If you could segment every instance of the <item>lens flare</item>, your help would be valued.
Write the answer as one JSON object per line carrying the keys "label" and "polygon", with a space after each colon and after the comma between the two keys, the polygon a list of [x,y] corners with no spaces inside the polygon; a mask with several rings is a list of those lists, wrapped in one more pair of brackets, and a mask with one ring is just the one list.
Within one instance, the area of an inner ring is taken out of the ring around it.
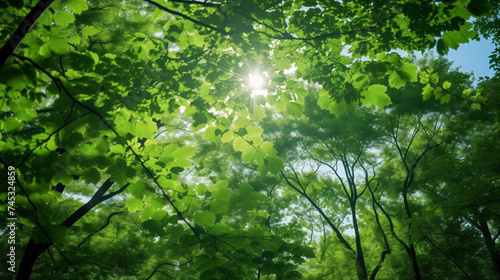
{"label": "lens flare", "polygon": [[261,76],[257,74],[249,74],[249,78],[248,79],[249,85],[252,89],[259,90],[262,88],[263,84],[263,80],[262,76]]}

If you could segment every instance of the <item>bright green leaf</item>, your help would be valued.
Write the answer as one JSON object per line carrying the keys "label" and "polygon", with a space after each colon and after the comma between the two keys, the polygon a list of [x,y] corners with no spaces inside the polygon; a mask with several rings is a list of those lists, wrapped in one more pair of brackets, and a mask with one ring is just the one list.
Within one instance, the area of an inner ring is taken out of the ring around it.
{"label": "bright green leaf", "polygon": [[100,180],[100,172],[94,167],[88,167],[81,172],[81,175],[86,182],[92,184],[97,184]]}
{"label": "bright green leaf", "polygon": [[295,102],[289,102],[286,107],[287,112],[291,114],[296,117],[301,117],[304,111],[304,107],[302,105]]}
{"label": "bright green leaf", "polygon": [[429,99],[432,95],[434,88],[428,84],[423,88],[422,96],[423,94],[423,100],[425,101]]}
{"label": "bright green leaf", "polygon": [[68,38],[61,38],[55,37],[57,38],[51,38],[48,44],[49,48],[57,54],[65,54],[69,52]]}
{"label": "bright green leaf", "polygon": [[67,27],[67,26],[75,21],[75,19],[74,15],[67,11],[63,10],[56,12],[53,16],[55,24],[62,27]]}
{"label": "bright green leaf", "polygon": [[392,104],[392,102],[390,98],[386,93],[387,87],[383,85],[376,84],[374,85],[369,86],[366,92],[364,92],[364,98],[361,99],[361,103],[367,107],[373,105],[377,107],[381,108],[387,105]]}
{"label": "bright green leaf", "polygon": [[80,14],[88,9],[88,6],[85,0],[69,0],[67,4],[68,9],[72,10],[75,14]]}
{"label": "bright green leaf", "polygon": [[99,33],[99,29],[93,26],[87,25],[81,31],[81,32],[84,37],[88,36],[92,36],[98,33]]}
{"label": "bright green leaf", "polygon": [[398,72],[399,71],[394,71],[390,74],[389,79],[389,85],[394,88],[398,89],[406,85],[406,81],[405,80]]}
{"label": "bright green leaf", "polygon": [[450,101],[451,97],[451,95],[449,94],[445,94],[441,99],[441,101],[440,99],[441,104],[448,103]]}
{"label": "bright green leaf", "polygon": [[142,209],[143,205],[142,199],[135,197],[131,197],[126,201],[125,205],[131,213],[132,212],[138,211]]}
{"label": "bright green leaf", "polygon": [[195,214],[194,217],[194,221],[196,225],[204,226],[205,225],[213,225],[215,222],[216,217],[214,213],[207,211],[203,211],[205,212]]}

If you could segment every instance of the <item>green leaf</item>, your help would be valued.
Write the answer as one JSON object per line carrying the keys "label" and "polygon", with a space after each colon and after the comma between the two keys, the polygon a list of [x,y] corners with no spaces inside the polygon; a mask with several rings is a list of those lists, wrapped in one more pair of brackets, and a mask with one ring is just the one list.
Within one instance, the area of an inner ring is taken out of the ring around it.
{"label": "green leaf", "polygon": [[304,107],[302,105],[295,102],[289,102],[286,106],[286,111],[296,117],[301,117],[304,111]]}
{"label": "green leaf", "polygon": [[454,49],[458,49],[459,45],[464,43],[468,43],[469,39],[473,38],[476,34],[475,30],[470,30],[473,28],[473,24],[471,22],[467,22],[459,28],[461,29],[460,30],[456,30],[450,31],[445,34],[442,36],[442,40],[446,47]]}
{"label": "green leaf", "polygon": [[196,147],[190,146],[183,146],[181,147],[176,149],[175,152],[171,153],[173,155],[179,158],[189,158],[193,156],[196,152],[197,151]]}
{"label": "green leaf", "polygon": [[239,130],[241,128],[246,128],[250,123],[251,122],[250,119],[246,118],[247,117],[240,116],[235,122],[234,124],[237,130]]}
{"label": "green leaf", "polygon": [[205,195],[206,191],[208,191],[208,187],[204,184],[199,184],[197,187],[196,191],[198,195],[202,196]]}
{"label": "green leaf", "polygon": [[491,10],[492,8],[491,4],[487,1],[483,0],[472,0],[468,3],[467,8],[467,10],[475,16],[478,17],[488,14]]}
{"label": "green leaf", "polygon": [[441,104],[448,103],[450,101],[451,97],[451,95],[450,94],[446,94],[441,98],[440,102]]}
{"label": "green leaf", "polygon": [[90,184],[97,184],[100,180],[100,172],[94,167],[88,167],[82,171],[81,175],[86,182]]}
{"label": "green leaf", "polygon": [[250,145],[246,140],[240,137],[233,141],[233,149],[236,151],[243,151],[247,149]]}
{"label": "green leaf", "polygon": [[277,156],[273,155],[269,155],[266,159],[266,165],[268,166],[269,170],[272,174],[275,174],[283,170],[285,161],[281,158]]}
{"label": "green leaf", "polygon": [[400,73],[397,72],[399,71],[394,71],[390,74],[389,79],[389,85],[394,88],[398,89],[406,85],[406,82],[404,78],[402,77],[401,77]]}
{"label": "green leaf", "polygon": [[451,87],[451,83],[447,81],[446,80],[443,84],[443,89],[449,89]]}
{"label": "green leaf", "polygon": [[417,81],[418,72],[418,68],[416,65],[409,63],[404,63],[406,64],[402,65],[400,69],[403,74],[402,76],[404,77],[406,81],[415,82]]}
{"label": "green leaf", "polygon": [[370,80],[368,75],[356,73],[354,76],[353,81],[353,85],[356,89],[361,90],[365,88],[370,84]]}
{"label": "green leaf", "polygon": [[443,89],[439,87],[438,87],[433,90],[433,94],[436,100],[440,99],[443,95]]}
{"label": "green leaf", "polygon": [[163,154],[167,155],[171,155],[177,150],[178,146],[178,145],[174,143],[175,144],[170,144],[165,147],[163,151]]}
{"label": "green leaf", "polygon": [[11,109],[15,114],[18,119],[22,121],[30,121],[36,118],[37,117],[37,113],[33,108],[33,103],[32,101],[25,97],[20,97],[19,99],[14,102],[10,106]]}
{"label": "green leaf", "polygon": [[252,163],[255,158],[257,151],[251,146],[244,150],[241,156],[242,159],[246,162]]}
{"label": "green leaf", "polygon": [[223,135],[221,139],[223,143],[227,143],[233,140],[234,138],[233,136],[233,132],[229,130],[227,131],[223,134]]}
{"label": "green leaf", "polygon": [[156,8],[153,12],[151,16],[151,19],[155,21],[158,20],[162,19],[164,15],[164,11],[158,8]]}
{"label": "green leaf", "polygon": [[261,106],[260,105],[256,105],[254,108],[254,111],[252,113],[252,120],[257,121],[257,122],[262,120],[266,115],[265,109]]}
{"label": "green leaf", "polygon": [[210,209],[212,212],[217,213],[226,213],[229,209],[230,204],[229,200],[214,199],[209,201]]}
{"label": "green leaf", "polygon": [[199,240],[198,239],[194,234],[184,234],[186,235],[182,235],[179,239],[179,243],[182,244],[180,245],[186,248],[195,244],[198,243]]}
{"label": "green leaf", "polygon": [[328,92],[328,91],[321,89],[319,92],[319,97],[317,101],[317,103],[321,108],[326,110],[328,109],[331,102],[331,98]]}
{"label": "green leaf", "polygon": [[86,0],[69,0],[67,4],[68,9],[72,10],[75,14],[80,14],[88,9],[88,4],[87,6]]}
{"label": "green leaf", "polygon": [[0,128],[6,132],[9,132],[17,130],[24,127],[23,122],[18,119],[14,117],[10,117],[2,121],[1,119]]}
{"label": "green leaf", "polygon": [[316,256],[313,249],[309,247],[302,246],[298,246],[292,250],[293,255],[294,254],[308,258],[315,258]]}
{"label": "green leaf", "polygon": [[203,211],[205,212],[195,214],[194,217],[194,223],[197,225],[202,226],[209,225],[213,225],[215,222],[216,217],[214,213],[207,211]]}
{"label": "green leaf", "polygon": [[262,134],[263,133],[263,129],[261,127],[257,126],[250,126],[246,128],[247,134],[248,135],[253,136],[257,136]]}
{"label": "green leaf", "polygon": [[439,55],[445,55],[447,54],[449,49],[445,44],[442,39],[439,39],[437,42],[437,51]]}
{"label": "green leaf", "polygon": [[57,54],[65,54],[69,52],[68,38],[62,38],[54,37],[56,38],[51,38],[48,45],[51,50]]}
{"label": "green leaf", "polygon": [[52,13],[52,12],[48,10],[47,9],[39,19],[38,18],[37,24],[43,25],[46,26],[51,26],[53,22]]}
{"label": "green leaf", "polygon": [[[41,230],[40,227],[36,226],[33,230],[31,236],[31,237],[34,241],[35,244],[41,243],[45,243],[49,242],[48,238],[47,237],[44,232],[44,231]],[[50,237],[50,233],[49,231],[49,235]]]}
{"label": "green leaf", "polygon": [[280,59],[277,63],[275,67],[279,70],[286,70],[291,68],[292,61],[287,57]]}
{"label": "green leaf", "polygon": [[335,114],[335,116],[339,117],[343,112],[349,109],[349,107],[345,101],[343,100],[339,102],[333,101],[329,104],[328,109],[330,112]]}
{"label": "green leaf", "polygon": [[92,145],[92,149],[93,148],[100,154],[105,154],[109,149],[109,144],[107,140],[107,138],[101,137],[100,137],[96,139]]}
{"label": "green leaf", "polygon": [[422,96],[423,94],[423,100],[425,101],[429,99],[432,95],[434,88],[429,84],[427,84],[423,89]]}
{"label": "green leaf", "polygon": [[51,56],[51,51],[48,45],[42,45],[39,50],[39,54],[43,57],[47,58]]}
{"label": "green leaf", "polygon": [[58,225],[51,229],[50,234],[51,239],[60,241],[63,240],[63,239],[67,232],[68,228],[64,226],[60,225]]}
{"label": "green leaf", "polygon": [[207,128],[206,128],[203,134],[206,140],[213,142],[217,142],[219,140],[220,136],[215,135],[216,128],[214,127],[209,127]]}
{"label": "green leaf", "polygon": [[84,37],[88,36],[92,36],[98,33],[99,33],[99,29],[93,26],[87,25],[81,31],[81,32]]}
{"label": "green leaf", "polygon": [[226,200],[228,197],[228,181],[226,180],[220,180],[222,181],[218,181],[215,185],[212,186],[211,191],[214,196],[214,198],[219,199]]}
{"label": "green leaf", "polygon": [[[141,181],[137,181],[129,186],[127,189],[131,195],[132,195],[137,198],[141,198],[145,195],[146,191],[146,187],[145,183]],[[162,186],[163,188],[163,185]]]}
{"label": "green leaf", "polygon": [[125,206],[128,208],[129,212],[133,212],[138,211],[142,209],[143,205],[142,199],[135,197],[131,197],[126,201]]}
{"label": "green leaf", "polygon": [[67,27],[67,26],[75,21],[75,17],[70,12],[63,10],[56,12],[53,16],[55,24],[62,27]]}
{"label": "green leaf", "polygon": [[373,85],[369,86],[366,92],[364,92],[364,98],[361,99],[361,103],[367,107],[369,107],[373,105],[377,107],[382,108],[387,105],[392,104],[390,97],[386,94],[387,88],[386,86],[378,84]]}
{"label": "green leaf", "polygon": [[155,122],[154,122],[150,119],[144,119],[146,120],[141,120],[136,123],[135,131],[138,138],[152,138],[154,134],[157,130],[157,126]]}

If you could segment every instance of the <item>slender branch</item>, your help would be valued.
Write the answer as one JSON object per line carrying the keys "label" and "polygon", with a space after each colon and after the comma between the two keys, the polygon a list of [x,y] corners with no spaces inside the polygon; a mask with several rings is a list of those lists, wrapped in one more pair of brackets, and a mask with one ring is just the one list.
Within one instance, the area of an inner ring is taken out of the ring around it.
{"label": "slender branch", "polygon": [[426,237],[426,241],[430,244],[442,254],[458,268],[462,271],[463,274],[470,280],[471,280],[470,276],[464,271],[462,267],[447,254],[443,251],[435,244],[432,241],[429,237]]}
{"label": "slender branch", "polygon": [[91,237],[99,232],[105,228],[110,224],[110,221],[112,217],[119,214],[124,213],[124,211],[119,211],[121,212],[115,212],[109,215],[107,219],[106,223],[97,230],[86,237],[85,237],[83,241],[80,242],[77,246],[77,247],[81,247],[83,244],[89,240],[90,240]]}
{"label": "slender branch", "polygon": [[167,265],[170,266],[177,268],[179,268],[186,265],[192,261],[192,259],[191,259],[187,261],[186,262],[179,265],[177,265],[169,263],[162,263],[156,266],[155,268],[149,277],[145,278],[145,280],[147,280],[151,279],[160,267],[163,266]]}
{"label": "slender branch", "polygon": [[412,134],[410,141],[406,149],[404,157],[406,161],[407,158],[407,155],[410,149],[413,142],[416,138],[416,136],[420,130],[421,126],[420,117],[417,117],[417,127]]}
{"label": "slender branch", "polygon": [[[386,257],[386,255],[391,254],[391,250],[390,246],[388,242],[387,236],[384,231],[380,222],[379,216],[377,210],[376,199],[373,191],[370,185],[371,180],[370,182],[366,179],[368,175],[366,169],[363,168],[365,173],[365,182],[370,193],[372,198],[372,206],[374,213],[375,219],[384,240],[384,244],[386,248],[386,250],[382,251],[379,261],[377,265],[370,275],[370,280],[375,280],[376,276],[378,272],[381,268],[384,261]],[[380,183],[381,178],[379,178],[376,189]]]}
{"label": "slender branch", "polygon": [[76,119],[70,120],[65,123],[60,127],[51,133],[47,138],[40,142],[23,157],[21,161],[17,166],[18,167],[22,166],[24,163],[34,151],[40,147],[45,143],[50,140],[53,135],[54,137],[54,135],[65,127],[72,122],[84,117],[89,114],[91,113],[89,111]]}
{"label": "slender branch", "polygon": [[347,242],[344,238],[341,233],[338,229],[332,222],[319,206],[305,193],[300,191],[297,187],[292,184],[282,171],[281,170],[281,174],[289,186],[290,186],[309,201],[313,206],[327,222],[335,233],[340,241],[345,247],[351,251],[356,254],[354,250]]}
{"label": "slender branch", "polygon": [[103,10],[110,7],[117,8],[118,8],[118,6],[112,5],[104,5],[106,6],[98,7],[94,7],[90,8],[86,11],[84,12],[92,11],[96,11]]}
{"label": "slender branch", "polygon": [[[311,156],[311,158],[321,164],[325,165],[331,169],[339,180],[348,199],[350,202],[352,199],[352,197],[346,187],[343,179],[338,173],[336,168],[329,164],[323,161],[318,159],[311,154],[308,150],[303,147],[306,152]],[[328,146],[326,143],[324,143],[331,152],[333,154],[335,154]],[[335,157],[338,162],[338,159],[336,155],[335,156]]]}
{"label": "slender branch", "polygon": [[173,2],[187,4],[193,4],[200,5],[206,7],[213,7],[218,8],[222,6],[222,4],[220,3],[203,2],[196,1],[178,0],[170,0],[170,2]]}
{"label": "slender branch", "polygon": [[179,16],[194,23],[207,28],[211,30],[216,31],[224,35],[229,35],[226,31],[202,22],[176,11],[170,9],[150,0],[143,0],[146,2],[150,4],[155,6],[160,9],[171,14]]}

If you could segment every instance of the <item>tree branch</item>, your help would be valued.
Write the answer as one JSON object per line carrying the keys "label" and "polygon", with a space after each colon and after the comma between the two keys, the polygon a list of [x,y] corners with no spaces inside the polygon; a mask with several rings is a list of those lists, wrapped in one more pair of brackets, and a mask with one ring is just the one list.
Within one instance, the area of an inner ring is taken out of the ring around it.
{"label": "tree branch", "polygon": [[80,242],[77,246],[78,247],[80,247],[91,238],[91,237],[99,232],[108,226],[110,223],[111,218],[116,215],[123,213],[125,211],[121,211],[119,212],[115,212],[108,216],[106,223],[93,233],[84,238],[84,240]]}
{"label": "tree branch", "polygon": [[219,33],[225,35],[229,35],[226,31],[210,25],[197,20],[181,13],[170,9],[150,0],[143,0],[146,2],[153,5],[162,10],[171,14],[179,16],[194,23],[207,28],[208,29],[219,32]]}
{"label": "tree branch", "polygon": [[436,245],[435,245],[429,237],[426,237],[426,241],[430,244],[442,254],[458,268],[459,268],[466,277],[470,280],[471,280],[470,276],[466,273],[460,265],[456,262],[448,255],[443,251]]}
{"label": "tree branch", "polygon": [[347,242],[344,238],[341,233],[338,229],[332,222],[319,206],[305,193],[296,188],[288,179],[282,171],[281,170],[281,174],[289,186],[290,186],[309,201],[313,206],[327,222],[335,233],[340,241],[344,246],[355,254],[357,253],[353,250],[353,249]]}
{"label": "tree branch", "polygon": [[170,266],[177,268],[179,268],[191,262],[193,260],[191,259],[187,261],[186,262],[179,265],[177,265],[169,263],[162,263],[156,266],[155,268],[149,277],[145,278],[145,280],[147,280],[151,279],[160,267],[163,266],[167,265]]}
{"label": "tree branch", "polygon": [[27,16],[23,20],[18,27],[10,37],[4,45],[0,51],[0,69],[5,64],[7,60],[14,52],[20,43],[31,29],[40,17],[48,8],[55,0],[40,0],[31,10]]}

